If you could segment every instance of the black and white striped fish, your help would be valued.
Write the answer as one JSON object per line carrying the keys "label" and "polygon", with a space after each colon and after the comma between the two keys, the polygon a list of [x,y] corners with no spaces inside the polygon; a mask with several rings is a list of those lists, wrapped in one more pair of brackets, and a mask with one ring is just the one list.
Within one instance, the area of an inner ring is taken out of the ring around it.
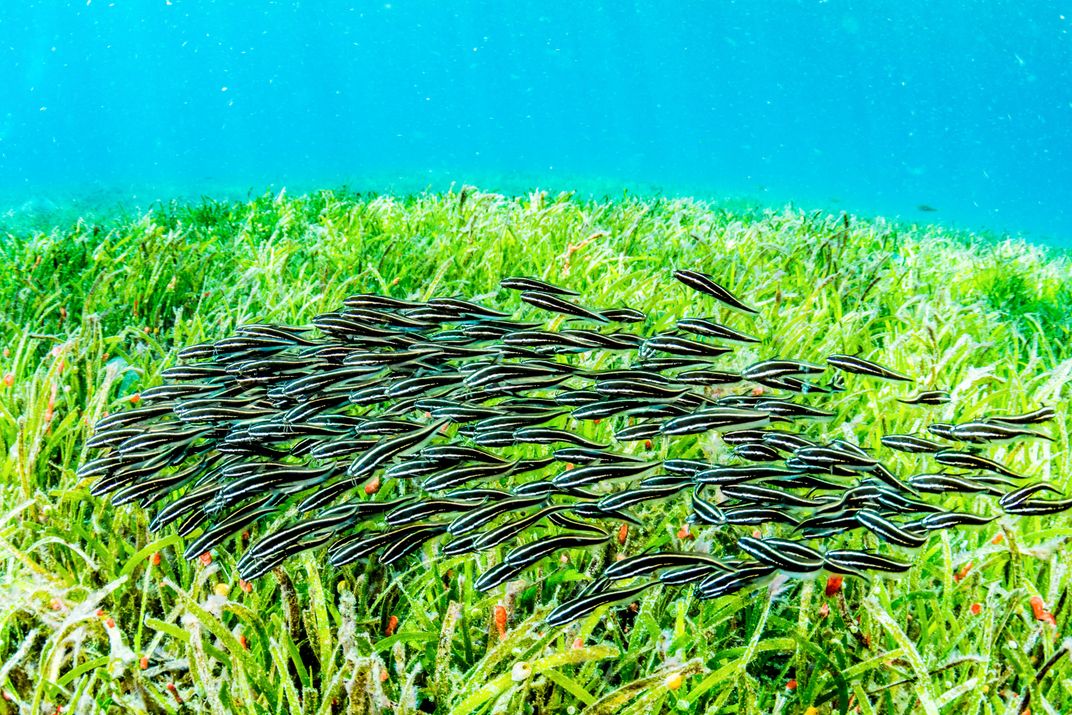
{"label": "black and white striped fish", "polygon": [[880,440],[882,445],[895,450],[912,454],[934,453],[946,448],[946,446],[940,443],[913,435],[901,434],[891,434],[883,436]]}
{"label": "black and white striped fish", "polygon": [[659,581],[650,581],[623,588],[604,591],[565,602],[551,611],[543,622],[550,627],[555,627],[578,620],[590,614],[603,606],[634,598],[650,587],[659,584]]}
{"label": "black and white striped fish", "polygon": [[1054,442],[1054,437],[1029,429],[1006,423],[982,421],[976,421],[952,425],[950,435],[954,440],[981,444],[990,443],[1007,443],[1019,438],[1036,438]]}
{"label": "black and white striped fish", "polygon": [[704,337],[708,337],[742,343],[760,343],[759,339],[737,331],[709,319],[703,318],[685,318],[677,321],[676,327],[687,332]]}
{"label": "black and white striped fish", "polygon": [[529,277],[514,276],[505,278],[500,281],[500,286],[507,289],[521,291],[527,291],[566,296],[577,296],[580,294],[575,291],[565,288],[537,279]]}
{"label": "black and white striped fish", "polygon": [[587,319],[599,323],[608,323],[608,319],[598,313],[575,304],[554,294],[534,291],[525,291],[520,294],[521,300],[534,306],[552,312]]}
{"label": "black and white striped fish", "polygon": [[1005,466],[995,461],[977,454],[952,450],[942,450],[934,455],[935,461],[945,466],[963,469],[988,471],[1014,478],[1022,478],[1022,476],[1012,471]]}
{"label": "black and white striped fish", "polygon": [[835,354],[827,357],[827,363],[840,371],[894,381],[912,382],[912,378],[892,370],[877,363],[860,358],[856,356],[843,354]]}
{"label": "black and white striped fish", "polygon": [[711,296],[730,307],[746,313],[757,314],[757,310],[746,305],[728,290],[716,282],[708,275],[693,270],[676,270],[673,275],[680,282],[693,289]]}
{"label": "black and white striped fish", "polygon": [[927,390],[922,391],[911,397],[906,399],[898,399],[898,402],[905,404],[942,405],[951,402],[951,396],[946,390]]}
{"label": "black and white striped fish", "polygon": [[737,542],[738,547],[747,554],[762,563],[776,568],[781,571],[797,574],[813,573],[821,569],[824,562],[823,557],[815,550],[799,542],[772,537],[763,539],[750,537],[740,537]]}
{"label": "black and white striped fish", "polygon": [[1045,406],[1028,413],[1013,415],[999,415],[991,417],[990,421],[1013,425],[1018,425],[1039,424],[1056,419],[1056,411],[1054,407],[1050,406]]}
{"label": "black and white striped fish", "polygon": [[718,431],[750,429],[770,424],[770,414],[761,411],[730,408],[712,408],[668,420],[661,425],[659,432],[667,436],[676,436]]}

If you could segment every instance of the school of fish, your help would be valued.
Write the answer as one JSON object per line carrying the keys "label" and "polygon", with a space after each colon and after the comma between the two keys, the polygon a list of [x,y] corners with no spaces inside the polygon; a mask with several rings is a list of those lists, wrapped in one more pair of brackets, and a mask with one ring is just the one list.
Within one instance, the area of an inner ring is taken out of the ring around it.
{"label": "school of fish", "polygon": [[[195,558],[256,525],[256,536],[237,564],[242,579],[254,580],[303,550],[325,548],[327,561],[340,567],[366,558],[393,565],[430,545],[442,555],[471,554],[505,546],[502,558],[479,575],[477,590],[493,589],[559,552],[609,543],[622,524],[645,525],[637,510],[667,499],[690,499],[690,523],[725,534],[726,552],[649,551],[612,562],[548,615],[548,625],[562,625],[657,585],[691,585],[701,600],[727,595],[776,576],[806,577],[824,572],[865,577],[910,569],[901,551],[922,547],[936,530],[985,525],[1002,514],[1049,515],[1072,509],[1072,502],[1047,483],[1016,472],[986,455],[987,445],[1052,438],[1036,427],[1056,417],[1052,407],[955,423],[931,422],[924,434],[887,434],[870,450],[841,438],[820,441],[815,435],[839,416],[823,408],[824,397],[877,380],[905,383],[903,402],[921,413],[950,401],[950,393],[932,386],[909,395],[911,378],[856,355],[838,354],[810,362],[776,356],[733,370],[734,347],[761,341],[711,317],[680,317],[672,331],[643,336],[634,329],[648,317],[629,307],[584,307],[575,292],[532,277],[509,277],[500,286],[521,294],[530,322],[462,298],[434,298],[421,303],[365,293],[348,297],[337,311],[318,315],[310,326],[244,325],[228,338],[183,349],[180,364],[163,371],[164,384],[142,391],[140,407],[101,418],[87,445],[104,453],[81,466],[79,476],[94,479],[93,493],[147,508],[161,502],[150,528],[175,526],[188,541],[186,558]],[[744,319],[758,312],[704,272],[674,271],[698,316],[720,311]],[[950,511],[933,502],[935,495],[988,495],[994,507],[987,515]],[[884,463],[882,451],[911,454],[917,472],[899,476]],[[844,534],[869,531],[881,548],[844,548]],[[716,432],[728,449],[717,463],[704,454]],[[780,536],[759,537],[761,524]]]}

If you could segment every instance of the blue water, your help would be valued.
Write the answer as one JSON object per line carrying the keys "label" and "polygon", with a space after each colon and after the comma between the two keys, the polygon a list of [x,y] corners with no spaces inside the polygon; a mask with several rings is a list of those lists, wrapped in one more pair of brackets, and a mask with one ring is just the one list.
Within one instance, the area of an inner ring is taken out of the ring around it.
{"label": "blue water", "polygon": [[664,2],[572,3],[283,1],[244,4],[230,0],[100,0],[0,2],[0,198],[5,205],[82,194],[151,199],[202,193],[348,185],[358,189],[408,191],[465,182],[510,191],[531,187],[619,193],[623,188],[832,209],[1022,235],[1072,245],[1072,2],[977,0]]}

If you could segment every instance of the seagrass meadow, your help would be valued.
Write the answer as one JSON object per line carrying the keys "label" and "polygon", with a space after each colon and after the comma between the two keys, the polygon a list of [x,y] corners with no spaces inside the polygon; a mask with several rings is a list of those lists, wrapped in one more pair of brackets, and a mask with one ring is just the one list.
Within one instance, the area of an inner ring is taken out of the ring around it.
{"label": "seagrass meadow", "polygon": [[[1072,263],[1067,254],[1030,243],[795,209],[762,210],[671,199],[582,200],[570,194],[505,196],[470,189],[398,198],[325,191],[298,197],[266,194],[248,201],[162,204],[149,212],[61,223],[1,218],[0,441],[0,713],[84,712],[345,713],[355,712],[702,713],[1055,713],[1072,711],[1072,643],[1068,614],[1070,514],[1001,518],[977,529],[939,531],[906,557],[913,567],[901,577],[783,579],[713,600],[697,601],[688,588],[651,590],[559,629],[545,626],[545,616],[614,559],[652,549],[719,552],[728,534],[749,535],[753,528],[689,525],[687,496],[638,509],[643,525],[618,530],[607,546],[568,552],[485,594],[473,589],[477,573],[502,551],[448,558],[430,547],[390,568],[370,560],[336,569],[314,550],[249,583],[239,580],[236,563],[257,533],[236,535],[198,560],[182,558],[189,539],[147,529],[153,512],[91,496],[92,481],[75,476],[98,418],[131,408],[186,346],[222,338],[248,322],[303,324],[359,292],[417,300],[453,294],[516,310],[519,300],[498,286],[503,276],[536,276],[578,290],[589,305],[634,307],[657,321],[700,313],[669,276],[676,267],[717,274],[761,311],[748,327],[761,341],[762,353],[818,362],[831,353],[862,354],[952,392],[952,404],[924,409],[897,403],[898,387],[884,382],[835,394],[827,404],[850,416],[834,433],[870,449],[889,433],[924,433],[928,422],[1056,407],[1057,418],[1044,426],[1053,441],[1015,442],[987,454],[1068,494],[1070,469],[1068,400],[1072,391]],[[990,513],[982,496],[944,495],[940,503],[956,510]],[[719,456],[720,444],[711,439],[686,456]],[[741,348],[728,362],[739,368],[760,353]],[[864,534],[847,542],[874,547]]]}

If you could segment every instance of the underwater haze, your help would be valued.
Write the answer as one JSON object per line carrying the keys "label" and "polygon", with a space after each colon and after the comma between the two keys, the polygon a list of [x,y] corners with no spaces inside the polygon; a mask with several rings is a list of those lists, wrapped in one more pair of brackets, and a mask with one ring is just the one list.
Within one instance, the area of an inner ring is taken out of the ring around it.
{"label": "underwater haze", "polygon": [[571,189],[603,195],[629,192],[687,195],[894,217],[1072,245],[1072,3],[992,1],[902,2],[803,1],[558,3],[281,1],[261,3],[198,0],[56,0],[0,4],[0,199],[3,208],[58,205],[71,198],[144,205],[158,199],[341,186],[370,191],[415,191],[473,182],[486,190]]}

